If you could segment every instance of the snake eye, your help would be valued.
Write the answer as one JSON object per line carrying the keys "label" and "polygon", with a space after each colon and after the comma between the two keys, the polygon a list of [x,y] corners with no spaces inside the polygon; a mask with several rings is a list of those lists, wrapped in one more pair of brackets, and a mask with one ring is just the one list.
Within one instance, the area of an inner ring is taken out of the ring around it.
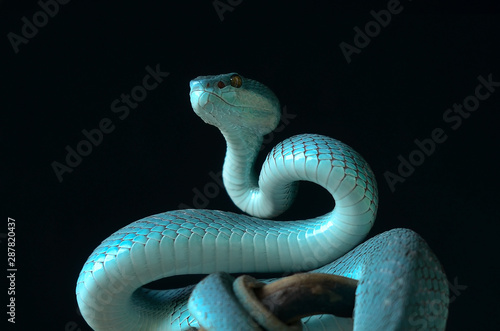
{"label": "snake eye", "polygon": [[232,87],[238,88],[242,86],[242,79],[240,75],[235,74],[233,75],[232,75],[230,79],[230,83]]}
{"label": "snake eye", "polygon": [[227,85],[224,84],[224,82],[220,81],[217,83],[218,88],[222,89],[223,88]]}

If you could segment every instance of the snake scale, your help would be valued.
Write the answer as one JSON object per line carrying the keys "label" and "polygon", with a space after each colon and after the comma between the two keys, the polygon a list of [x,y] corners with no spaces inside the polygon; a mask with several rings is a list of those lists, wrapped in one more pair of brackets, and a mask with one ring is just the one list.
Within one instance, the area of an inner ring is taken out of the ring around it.
{"label": "snake scale", "polygon": [[[227,148],[223,169],[223,182],[230,197],[239,208],[252,216],[216,210],[176,210],[147,217],[127,225],[104,240],[94,251],[85,263],[77,281],[76,294],[80,312],[94,330],[185,330],[199,325],[185,305],[193,286],[172,290],[151,290],[142,286],[158,279],[178,275],[221,272],[238,273],[311,271],[335,274],[359,280],[353,318],[338,318],[331,315],[314,316],[303,320],[305,330],[444,330],[448,312],[448,290],[446,277],[438,260],[421,237],[410,229],[394,229],[378,235],[362,243],[374,223],[378,204],[377,188],[374,174],[364,159],[346,144],[325,136],[313,134],[298,135],[285,140],[272,149],[264,162],[259,177],[253,169],[264,135],[276,128],[280,118],[280,105],[274,93],[263,84],[234,73],[214,76],[200,76],[190,82],[190,100],[195,113],[207,123],[216,126],[225,137]],[[287,221],[273,221],[269,219],[283,213],[291,204],[296,194],[298,181],[314,182],[326,189],[335,201],[335,208],[327,214],[307,220]]]}

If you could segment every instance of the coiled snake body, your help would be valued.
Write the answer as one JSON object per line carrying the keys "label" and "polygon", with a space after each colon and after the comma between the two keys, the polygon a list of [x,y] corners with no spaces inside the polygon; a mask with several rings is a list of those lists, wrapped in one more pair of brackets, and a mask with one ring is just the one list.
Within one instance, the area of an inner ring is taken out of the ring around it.
{"label": "coiled snake body", "polygon": [[[374,175],[362,157],[347,145],[328,137],[310,134],[299,135],[281,142],[267,156],[258,179],[253,170],[254,162],[264,136],[277,126],[280,116],[280,107],[276,96],[264,85],[236,74],[198,77],[191,82],[190,98],[194,111],[206,122],[219,128],[228,143],[223,169],[224,185],[237,207],[255,217],[214,210],[177,210],[147,217],[122,228],[103,241],[89,257],[78,278],[76,292],[79,307],[88,324],[95,330],[181,330],[198,325],[186,308],[186,301],[192,288],[163,291],[146,289],[142,286],[160,278],[185,274],[207,274],[220,271],[231,272],[290,272],[317,269],[312,272],[333,273],[359,280],[353,319],[343,319],[325,315],[308,319],[303,326],[310,330],[352,329],[357,330],[443,330],[446,323],[448,304],[447,282],[439,262],[423,240],[411,230],[397,229],[386,232],[359,245],[372,227],[376,215],[378,198]],[[314,182],[329,190],[335,201],[335,208],[325,215],[308,220],[284,222],[267,220],[286,210],[292,202],[297,188],[296,182],[302,180]]]}

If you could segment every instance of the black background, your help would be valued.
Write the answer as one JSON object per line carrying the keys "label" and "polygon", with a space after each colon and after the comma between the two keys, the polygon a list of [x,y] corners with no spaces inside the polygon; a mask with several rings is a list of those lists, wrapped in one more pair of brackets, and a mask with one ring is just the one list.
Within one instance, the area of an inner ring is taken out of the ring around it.
{"label": "black background", "polygon": [[[40,7],[36,2],[1,2],[1,76],[2,187],[5,192],[3,216],[16,219],[17,278],[16,283],[16,329],[89,330],[78,311],[74,293],[77,276],[90,252],[109,234],[134,220],[163,211],[178,209],[181,204],[193,205],[194,189],[202,190],[213,181],[208,173],[221,170],[225,149],[224,141],[217,129],[207,126],[193,113],[188,99],[189,81],[199,75],[235,72],[263,82],[274,90],[293,119],[266,144],[265,152],[281,140],[297,133],[320,133],[342,140],[360,152],[371,165],[378,179],[380,198],[379,214],[371,236],[396,227],[412,228],[425,238],[441,261],[451,283],[460,284],[459,292],[452,289],[448,330],[493,329],[498,320],[499,269],[497,264],[498,198],[498,138],[500,87],[454,131],[442,118],[446,110],[474,93],[480,75],[500,82],[499,11],[493,1],[475,2],[474,8],[422,0],[400,2],[403,9],[348,63],[339,46],[342,41],[353,45],[354,29],[374,20],[369,11],[386,9],[388,1],[373,1],[368,7],[349,1],[279,3],[245,0],[219,17],[211,1],[99,2],[72,1],[59,7],[59,12],[15,53],[6,35],[10,32],[20,35],[24,16],[31,20]],[[55,161],[64,163],[67,145],[75,148],[84,137],[81,131],[95,129],[102,118],[110,118],[116,128],[59,183],[51,164]],[[397,173],[399,154],[406,158],[416,147],[414,140],[428,139],[435,128],[443,128],[448,138],[392,192],[383,174],[387,171]],[[156,67],[171,74],[122,120],[110,109],[111,102],[141,83],[147,66]],[[313,185],[304,184],[293,208],[280,218],[308,218],[326,212],[333,204],[327,194]],[[207,208],[238,211],[223,190],[209,201]],[[3,308],[7,304],[6,281],[1,293]],[[6,239],[2,236],[1,250],[6,252]],[[0,233],[7,233],[6,224],[0,226]]]}

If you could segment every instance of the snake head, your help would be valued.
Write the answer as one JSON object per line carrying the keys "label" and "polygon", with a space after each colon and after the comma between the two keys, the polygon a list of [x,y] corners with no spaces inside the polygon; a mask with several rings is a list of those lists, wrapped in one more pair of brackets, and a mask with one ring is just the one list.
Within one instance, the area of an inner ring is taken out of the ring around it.
{"label": "snake head", "polygon": [[216,126],[223,132],[233,132],[236,130],[247,130],[263,136],[275,129],[279,122],[280,116],[280,107],[278,99],[270,89],[257,81],[246,78],[236,73],[229,73],[227,74],[208,76],[201,76],[196,78],[190,82],[190,100],[195,113],[207,123]]}

